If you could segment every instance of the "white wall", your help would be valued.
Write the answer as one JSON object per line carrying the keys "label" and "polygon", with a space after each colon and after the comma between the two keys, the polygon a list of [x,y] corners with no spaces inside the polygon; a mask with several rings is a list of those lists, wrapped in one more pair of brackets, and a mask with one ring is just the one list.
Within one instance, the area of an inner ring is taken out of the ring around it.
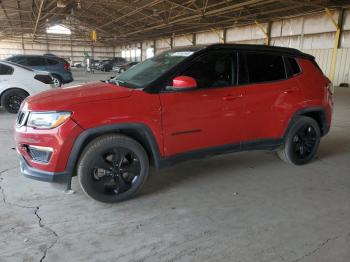
{"label": "white wall", "polygon": [[[296,48],[315,56],[317,61],[325,73],[329,75],[336,28],[328,16],[323,12],[316,14],[274,21],[271,25],[271,45]],[[176,35],[171,38],[150,39],[137,43],[131,43],[127,45],[114,46],[107,46],[100,43],[96,43],[94,49],[94,55],[96,59],[100,59],[117,56],[122,56],[126,51],[130,54],[138,49],[139,57],[131,58],[134,60],[143,60],[147,58],[146,54],[155,49],[156,54],[174,47],[189,46],[193,44],[193,38],[197,44],[212,44],[222,42],[224,37],[224,29],[204,32],[197,32],[194,34]],[[12,41],[0,40],[0,60],[15,54],[42,54],[48,52],[67,58],[71,58],[75,61],[83,61],[83,52],[86,51],[91,55],[92,51],[91,45],[85,42],[80,44],[71,43],[69,37],[64,39],[59,39],[54,42],[37,44],[27,41],[23,46],[21,41]],[[349,82],[350,68],[349,64],[350,58],[350,8],[345,11],[343,31],[340,48],[338,52],[336,70],[334,83]],[[245,26],[228,28],[226,30],[226,43],[265,44],[265,35],[257,25],[253,24]],[[339,15],[337,11],[333,11],[333,17],[337,20]],[[267,31],[267,22],[260,25]]]}
{"label": "white wall", "polygon": [[[316,57],[316,60],[326,75],[329,75],[330,69],[336,29],[330,18],[323,11],[321,13],[275,21],[271,25],[271,45],[295,48],[299,49]],[[336,69],[334,81],[336,85],[343,82],[350,82],[350,8],[345,11],[343,30],[340,47],[338,51]],[[256,24],[246,26],[226,28],[226,43],[265,44],[265,35]],[[222,42],[224,35],[224,29],[219,30],[195,33],[195,38],[196,44],[212,44]],[[177,35],[173,37],[173,47],[189,46],[192,45],[193,34],[188,34],[184,35]],[[156,54],[171,48],[171,38],[155,39],[156,47]],[[153,46],[153,40],[143,42],[143,48]],[[337,11],[333,11],[333,17],[337,22],[339,14]],[[267,31],[267,22],[260,25]]]}
{"label": "white wall", "polygon": [[[18,54],[37,55],[41,55],[45,53],[52,53],[59,56],[72,60],[74,62],[83,61],[84,56],[83,53],[85,50],[92,57],[92,46],[86,44],[80,45],[75,44],[71,45],[70,42],[64,41],[56,41],[55,45],[54,43],[43,43],[39,44],[37,43],[25,42],[22,46],[22,42],[5,40],[0,40],[0,59],[4,59],[10,56]],[[113,57],[115,56],[115,51],[116,51],[114,47],[107,47],[100,44],[94,44],[94,55],[95,59],[101,59]]]}

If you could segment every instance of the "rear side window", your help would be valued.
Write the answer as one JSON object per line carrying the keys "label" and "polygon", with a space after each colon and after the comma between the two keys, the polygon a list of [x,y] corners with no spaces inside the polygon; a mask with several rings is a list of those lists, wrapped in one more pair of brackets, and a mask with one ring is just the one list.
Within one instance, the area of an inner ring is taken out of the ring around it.
{"label": "rear side window", "polygon": [[298,63],[295,58],[288,57],[287,59],[290,65],[290,67],[292,75],[296,75],[300,73],[301,71],[300,67]]}
{"label": "rear side window", "polygon": [[11,75],[13,72],[13,68],[9,66],[2,64],[0,64],[0,75]]}
{"label": "rear side window", "polygon": [[42,57],[29,57],[27,58],[28,62],[28,65],[31,66],[43,66],[47,65],[46,58]]}
{"label": "rear side window", "polygon": [[59,62],[53,59],[47,59],[48,65],[55,65],[59,63]]}
{"label": "rear side window", "polygon": [[284,64],[283,57],[279,55],[275,55],[256,53],[246,53],[246,65],[247,63],[249,82],[252,83],[257,83],[274,81],[286,79],[286,73]]}

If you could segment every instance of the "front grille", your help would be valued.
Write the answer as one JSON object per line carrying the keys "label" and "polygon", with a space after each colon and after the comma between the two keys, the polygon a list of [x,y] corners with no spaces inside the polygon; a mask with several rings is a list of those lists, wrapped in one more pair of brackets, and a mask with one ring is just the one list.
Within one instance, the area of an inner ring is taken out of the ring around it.
{"label": "front grille", "polygon": [[34,161],[42,163],[48,163],[50,159],[52,152],[47,150],[40,149],[35,147],[28,146],[28,153],[32,159]]}

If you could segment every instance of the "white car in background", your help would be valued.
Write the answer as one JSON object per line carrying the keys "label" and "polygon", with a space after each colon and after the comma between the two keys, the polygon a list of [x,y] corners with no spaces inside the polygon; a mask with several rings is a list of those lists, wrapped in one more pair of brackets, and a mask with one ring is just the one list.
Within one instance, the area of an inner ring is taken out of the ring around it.
{"label": "white car in background", "polygon": [[23,100],[28,96],[50,89],[54,87],[53,81],[50,73],[42,71],[36,71],[27,67],[14,63],[6,61],[0,61],[0,105],[7,111],[11,113],[17,113]]}

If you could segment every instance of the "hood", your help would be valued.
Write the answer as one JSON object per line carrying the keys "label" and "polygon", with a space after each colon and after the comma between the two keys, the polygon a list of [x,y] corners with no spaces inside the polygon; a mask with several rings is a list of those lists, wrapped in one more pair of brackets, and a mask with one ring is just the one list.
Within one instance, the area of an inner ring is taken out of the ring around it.
{"label": "hood", "polygon": [[101,82],[90,82],[92,83],[77,86],[65,87],[61,88],[57,88],[42,92],[36,95],[28,97],[26,100],[27,109],[32,110],[70,110],[66,107],[76,104],[85,103],[104,100],[110,100],[124,98],[129,97],[133,93],[133,89],[123,87],[112,84]]}

